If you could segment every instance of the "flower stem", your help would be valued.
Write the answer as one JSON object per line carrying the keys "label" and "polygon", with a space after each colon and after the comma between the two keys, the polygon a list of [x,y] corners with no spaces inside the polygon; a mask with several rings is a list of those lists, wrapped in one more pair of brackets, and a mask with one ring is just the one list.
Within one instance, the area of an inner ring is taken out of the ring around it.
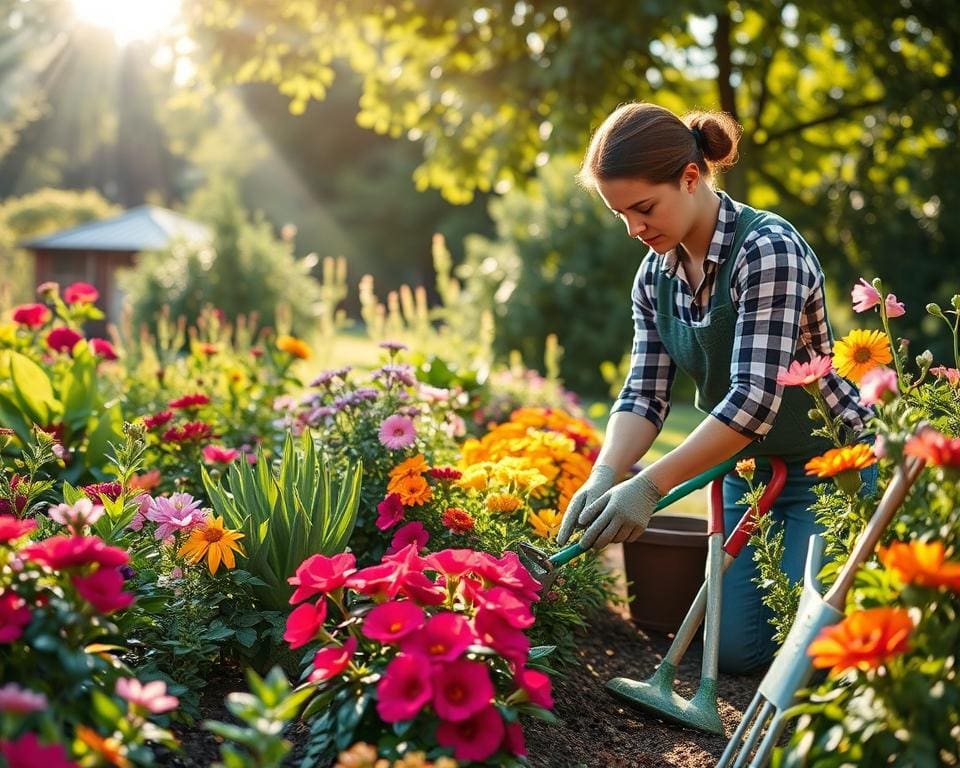
{"label": "flower stem", "polygon": [[889,320],[886,307],[886,302],[882,289],[879,285],[880,302],[878,306],[880,313],[881,321],[891,349],[893,360],[897,374],[898,388],[902,393],[904,384],[902,367],[895,341],[891,334],[889,324]]}

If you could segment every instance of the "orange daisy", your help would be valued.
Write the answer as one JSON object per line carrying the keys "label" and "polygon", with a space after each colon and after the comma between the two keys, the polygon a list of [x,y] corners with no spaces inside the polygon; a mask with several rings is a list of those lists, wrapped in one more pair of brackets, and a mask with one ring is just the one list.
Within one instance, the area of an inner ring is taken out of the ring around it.
{"label": "orange daisy", "polygon": [[554,509],[547,508],[538,511],[532,514],[529,520],[534,530],[535,534],[542,538],[551,539],[555,539],[558,533],[563,518],[563,514]]}
{"label": "orange daisy", "polygon": [[859,383],[865,373],[876,366],[889,364],[893,360],[886,334],[880,331],[869,331],[856,329],[835,344],[833,352],[833,364],[836,371],[842,376],[849,379],[855,383]]}
{"label": "orange daisy", "polygon": [[392,469],[389,474],[390,479],[400,479],[408,476],[421,475],[429,470],[429,465],[422,454],[418,454],[405,460]]}
{"label": "orange daisy", "polygon": [[206,554],[209,569],[211,574],[216,574],[221,562],[228,569],[235,569],[234,551],[243,554],[243,548],[237,541],[245,535],[234,530],[224,528],[223,518],[211,517],[205,525],[191,530],[189,537],[179,550],[178,554],[186,558],[190,564],[197,564]]}
{"label": "orange daisy", "polygon": [[805,465],[806,473],[823,478],[831,478],[841,473],[853,470],[859,471],[870,466],[876,462],[877,458],[870,445],[859,443],[852,446],[831,449],[822,455],[811,459]]}
{"label": "orange daisy", "polygon": [[836,676],[848,669],[854,668],[864,671],[877,668],[887,659],[905,652],[909,646],[909,636],[913,628],[913,623],[906,609],[891,607],[879,607],[853,613],[837,625],[824,628],[810,645],[807,652],[815,668],[829,668],[831,675]]}
{"label": "orange daisy", "polygon": [[945,549],[942,541],[924,542],[915,540],[908,543],[896,541],[891,544],[889,548],[879,548],[879,558],[885,567],[896,572],[900,579],[905,583],[934,588],[943,586],[955,591],[960,591],[960,561],[945,561]]}
{"label": "orange daisy", "polygon": [[301,359],[309,359],[311,356],[311,350],[309,346],[305,341],[289,335],[279,335],[276,341],[277,348],[284,352],[294,357]]}
{"label": "orange daisy", "polygon": [[409,475],[391,483],[388,490],[399,495],[401,502],[404,506],[419,506],[428,502],[432,499],[432,489],[425,478],[420,475]]}
{"label": "orange daisy", "polygon": [[756,468],[756,460],[753,458],[748,458],[737,461],[735,468],[737,475],[749,482],[753,479]]}
{"label": "orange daisy", "polygon": [[515,511],[521,507],[523,503],[521,499],[512,494],[506,493],[495,493],[489,495],[486,500],[486,505],[488,510],[495,513],[510,513]]}

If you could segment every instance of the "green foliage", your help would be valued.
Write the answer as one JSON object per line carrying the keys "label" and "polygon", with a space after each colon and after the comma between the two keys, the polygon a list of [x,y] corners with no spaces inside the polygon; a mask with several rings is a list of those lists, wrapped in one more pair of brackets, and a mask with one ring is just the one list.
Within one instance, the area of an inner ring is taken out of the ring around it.
{"label": "green foliage", "polygon": [[203,469],[203,483],[213,508],[229,527],[243,532],[247,568],[261,583],[253,588],[263,606],[284,611],[294,590],[286,581],[308,556],[319,553],[330,555],[344,550],[353,531],[360,497],[361,464],[347,466],[340,484],[335,482],[325,456],[317,451],[310,433],[304,432],[298,443],[288,433],[278,465],[275,469],[260,451],[255,468],[244,462],[234,462],[226,473],[225,488],[213,481],[207,471]]}
{"label": "green foliage", "polygon": [[294,258],[290,244],[275,237],[270,224],[259,214],[251,218],[239,201],[235,188],[225,182],[214,182],[195,195],[188,213],[212,226],[213,238],[209,244],[176,243],[168,251],[143,255],[136,266],[123,275],[120,281],[131,302],[135,325],[153,327],[165,306],[173,318],[185,316],[188,324],[194,324],[205,306],[213,304],[231,322],[241,315],[251,316],[284,332],[290,331],[277,307],[286,307],[294,328],[307,330],[316,314],[314,305],[320,298],[317,284],[309,274],[309,265]]}

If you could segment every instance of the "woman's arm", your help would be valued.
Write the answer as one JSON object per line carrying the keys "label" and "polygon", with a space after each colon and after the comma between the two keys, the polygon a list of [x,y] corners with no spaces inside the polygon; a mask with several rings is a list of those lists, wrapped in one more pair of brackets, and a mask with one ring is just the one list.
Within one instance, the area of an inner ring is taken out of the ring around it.
{"label": "woman's arm", "polygon": [[636,413],[625,411],[612,413],[606,426],[603,445],[595,463],[611,467],[616,477],[620,477],[646,454],[659,432],[656,426],[647,418]]}

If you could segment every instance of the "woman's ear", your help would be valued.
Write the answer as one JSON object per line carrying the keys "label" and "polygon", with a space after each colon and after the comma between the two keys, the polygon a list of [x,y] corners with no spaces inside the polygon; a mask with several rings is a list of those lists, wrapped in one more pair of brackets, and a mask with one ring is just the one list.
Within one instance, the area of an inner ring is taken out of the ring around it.
{"label": "woman's ear", "polygon": [[681,177],[681,190],[692,193],[696,192],[701,179],[701,172],[699,167],[696,163],[692,162],[687,164],[683,170]]}

